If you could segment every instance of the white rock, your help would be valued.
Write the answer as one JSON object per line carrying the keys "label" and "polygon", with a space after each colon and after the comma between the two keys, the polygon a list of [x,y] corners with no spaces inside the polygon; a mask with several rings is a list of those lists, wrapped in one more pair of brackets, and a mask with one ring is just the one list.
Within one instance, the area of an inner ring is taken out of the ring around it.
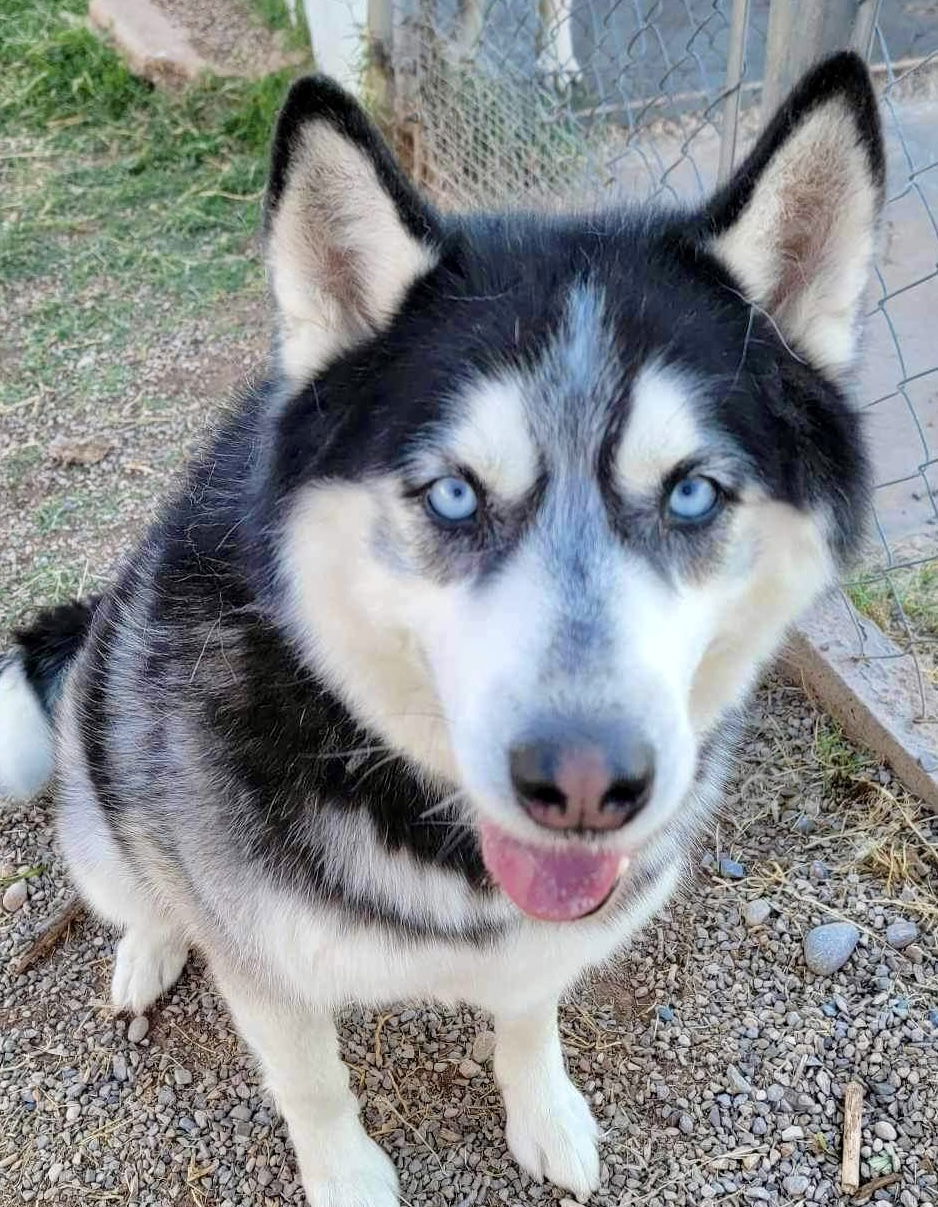
{"label": "white rock", "polygon": [[760,897],[749,902],[745,907],[744,914],[746,923],[750,926],[758,926],[764,924],[772,912],[772,904],[766,899]]}
{"label": "white rock", "polygon": [[482,1066],[492,1057],[495,1049],[496,1041],[495,1034],[490,1031],[482,1031],[476,1037],[472,1046],[472,1059]]}
{"label": "white rock", "polygon": [[127,1037],[129,1041],[136,1044],[140,1042],[147,1034],[149,1027],[149,1023],[148,1018],[144,1015],[138,1015],[132,1019],[127,1030]]}
{"label": "white rock", "polygon": [[897,1140],[897,1131],[893,1124],[884,1120],[875,1123],[873,1127],[874,1134],[879,1138],[888,1142]]}
{"label": "white rock", "polygon": [[3,908],[10,913],[18,911],[26,902],[28,898],[28,889],[26,879],[21,879],[14,882],[8,886],[3,895],[2,902]]}

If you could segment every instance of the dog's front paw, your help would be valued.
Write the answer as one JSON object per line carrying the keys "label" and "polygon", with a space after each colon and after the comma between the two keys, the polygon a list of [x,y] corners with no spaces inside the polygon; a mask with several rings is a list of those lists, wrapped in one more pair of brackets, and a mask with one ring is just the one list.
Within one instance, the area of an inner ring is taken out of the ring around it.
{"label": "dog's front paw", "polygon": [[138,1014],[146,1010],[177,981],[186,962],[188,951],[185,941],[173,932],[162,930],[129,929],[118,944],[112,980],[111,995],[113,1004],[116,1008]]}
{"label": "dog's front paw", "polygon": [[310,1207],[399,1207],[397,1174],[394,1165],[380,1147],[366,1135],[363,1129],[357,1128],[360,1133],[346,1143],[339,1142],[332,1150],[326,1165],[319,1160],[308,1164],[301,1161],[301,1166],[313,1165],[313,1169],[304,1173],[304,1187]]}
{"label": "dog's front paw", "polygon": [[506,1136],[508,1147],[519,1164],[538,1181],[546,1178],[561,1188],[570,1191],[582,1202],[600,1185],[600,1164],[598,1150],[599,1128],[585,1100],[566,1076],[553,1077],[549,1085],[531,1084],[522,1091],[505,1089],[504,1093],[507,1117]]}

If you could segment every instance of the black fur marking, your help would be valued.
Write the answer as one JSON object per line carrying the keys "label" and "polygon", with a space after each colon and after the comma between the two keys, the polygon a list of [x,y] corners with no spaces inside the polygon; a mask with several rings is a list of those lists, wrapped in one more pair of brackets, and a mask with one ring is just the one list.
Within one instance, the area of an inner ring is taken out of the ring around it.
{"label": "black fur marking", "polygon": [[22,653],[23,668],[28,682],[50,719],[58,699],[65,673],[80,650],[87,636],[94,613],[100,602],[100,597],[91,597],[85,601],[73,601],[42,611],[30,626],[14,631],[14,638]]}

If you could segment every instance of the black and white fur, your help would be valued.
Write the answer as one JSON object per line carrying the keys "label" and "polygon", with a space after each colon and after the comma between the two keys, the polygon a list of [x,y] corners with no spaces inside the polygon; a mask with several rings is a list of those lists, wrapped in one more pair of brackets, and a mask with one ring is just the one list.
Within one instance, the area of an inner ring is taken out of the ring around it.
{"label": "black and white fur", "polygon": [[[585,1198],[599,1185],[598,1127],[563,1068],[556,1002],[586,969],[606,959],[669,898],[715,806],[739,708],[791,620],[826,586],[855,547],[866,516],[867,473],[858,420],[844,391],[883,189],[883,156],[875,102],[863,63],[844,54],[821,65],[798,87],[728,186],[698,213],[623,211],[555,219],[527,215],[442,217],[415,193],[359,107],[324,78],[299,81],[276,128],[266,225],[269,268],[281,320],[269,380],[240,403],[102,599],[21,635],[0,676],[0,773],[7,790],[35,790],[52,736],[43,711],[55,704],[60,846],[87,902],[122,931],[112,983],[115,1005],[141,1012],[176,980],[193,945],[202,951],[288,1122],[312,1207],[392,1207],[398,1196],[392,1163],[364,1131],[336,1046],[332,1012],[350,1001],[467,1000],[493,1013],[508,1145],[523,1168]],[[519,805],[508,774],[508,747],[539,726],[590,729],[612,746],[640,735],[657,768],[647,804],[619,829],[584,835],[541,828]],[[487,877],[478,834],[486,825],[563,858],[566,842],[622,857],[622,878],[605,906],[575,922],[533,921]],[[442,526],[426,509],[428,485],[452,473],[472,481],[481,505],[470,525]],[[666,507],[673,482],[690,473],[716,484],[721,506],[704,524],[679,525]]]}

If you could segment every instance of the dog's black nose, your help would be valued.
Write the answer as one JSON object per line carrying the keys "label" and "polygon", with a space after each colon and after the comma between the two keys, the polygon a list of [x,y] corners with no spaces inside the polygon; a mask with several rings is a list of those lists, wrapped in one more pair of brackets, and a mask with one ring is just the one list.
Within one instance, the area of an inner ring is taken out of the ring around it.
{"label": "dog's black nose", "polygon": [[511,779],[519,800],[535,822],[554,830],[608,831],[620,828],[640,811],[650,797],[654,774],[654,759],[652,747],[641,739],[627,739],[610,744],[581,740],[552,739],[527,741],[509,750]]}

